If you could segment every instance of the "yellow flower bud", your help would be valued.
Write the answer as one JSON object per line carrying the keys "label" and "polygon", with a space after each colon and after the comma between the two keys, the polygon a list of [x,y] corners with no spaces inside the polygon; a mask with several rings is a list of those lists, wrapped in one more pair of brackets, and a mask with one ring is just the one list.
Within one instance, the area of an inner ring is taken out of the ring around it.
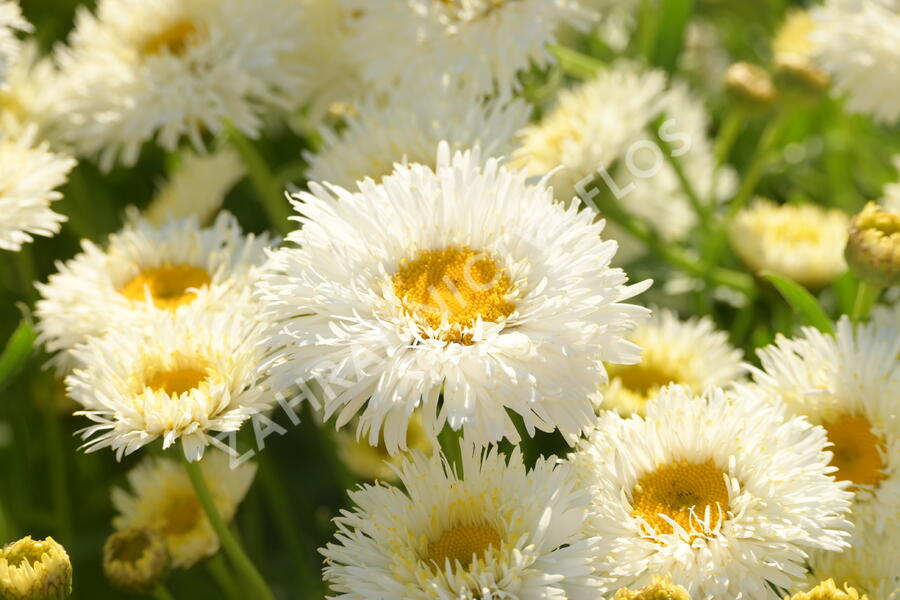
{"label": "yellow flower bud", "polygon": [[170,556],[163,537],[157,532],[148,528],[128,528],[116,532],[107,539],[103,549],[103,569],[108,580],[115,586],[126,591],[137,593],[148,592],[165,579],[170,567]]}
{"label": "yellow flower bud", "polygon": [[35,540],[27,536],[0,549],[0,597],[4,600],[64,600],[72,593],[72,568],[70,560],[64,548],[50,537],[43,540]]}
{"label": "yellow flower bud", "polygon": [[777,100],[777,92],[769,73],[761,67],[747,62],[738,62],[731,65],[725,73],[725,81],[726,89],[733,99],[747,110],[759,110],[769,108]]}
{"label": "yellow flower bud", "polygon": [[851,269],[860,280],[874,286],[887,287],[900,284],[900,211],[886,209],[871,202],[851,220],[849,236],[845,252],[846,259]]}
{"label": "yellow flower bud", "polygon": [[837,587],[831,578],[822,582],[809,591],[795,594],[785,600],[865,600],[868,598],[864,595],[861,596],[855,589],[845,584],[844,591]]}
{"label": "yellow flower bud", "polygon": [[666,578],[654,577],[651,585],[642,588],[635,591],[624,588],[618,590],[614,597],[614,600],[691,600],[690,596],[685,588],[681,586],[673,584],[670,578]]}

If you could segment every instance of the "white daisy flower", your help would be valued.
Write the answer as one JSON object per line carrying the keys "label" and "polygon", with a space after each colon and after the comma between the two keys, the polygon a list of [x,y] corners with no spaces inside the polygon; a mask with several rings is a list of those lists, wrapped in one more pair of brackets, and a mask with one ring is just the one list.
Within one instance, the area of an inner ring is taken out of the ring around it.
{"label": "white daisy flower", "polygon": [[[119,232],[110,236],[105,249],[87,240],[82,241],[82,253],[62,264],[57,263],[58,273],[51,275],[47,283],[36,285],[41,296],[36,305],[37,329],[48,352],[66,351],[83,342],[90,336],[103,334],[109,329],[127,330],[134,323],[164,320],[189,307],[199,308],[198,312],[233,313],[236,297],[251,287],[265,258],[265,250],[272,242],[268,236],[243,235],[237,220],[229,213],[221,213],[209,229],[201,229],[194,218],[172,221],[160,227],[154,227],[140,219],[128,224]],[[73,365],[72,356],[64,352],[55,359],[64,372]]]}
{"label": "white daisy flower", "polygon": [[226,147],[209,154],[198,154],[191,152],[185,152],[181,155],[179,164],[168,180],[159,190],[151,203],[144,212],[144,218],[153,225],[160,226],[169,221],[194,216],[199,223],[208,223],[220,208],[226,196],[236,183],[244,177],[246,170],[238,155],[232,150]]}
{"label": "white daisy flower", "polygon": [[50,237],[58,233],[66,217],[53,211],[50,207],[51,203],[63,197],[56,189],[66,183],[68,174],[77,162],[63,155],[50,152],[48,144],[35,142],[36,130],[31,126],[17,139],[6,138],[0,133],[0,249],[18,251],[24,244],[32,242],[34,235]]}
{"label": "white daisy flower", "polygon": [[[110,446],[119,459],[160,438],[164,449],[179,441],[188,460],[199,460],[218,433],[236,431],[254,414],[268,407],[273,400],[257,382],[257,370],[262,358],[258,347],[260,326],[248,315],[250,308],[232,308],[233,313],[212,314],[186,310],[174,318],[145,323],[138,327],[112,329],[103,336],[93,337],[72,351],[79,366],[66,379],[67,393],[85,409],[78,412],[95,423],[81,432],[88,452]],[[232,297],[231,301],[249,303],[249,294],[244,298]]]}
{"label": "white daisy flower", "polygon": [[815,29],[811,34],[818,64],[833,77],[835,90],[848,96],[848,109],[868,114],[879,120],[891,124],[900,120],[900,98],[895,91],[900,85],[900,0],[826,0],[823,5],[812,9],[811,15],[815,22]]}
{"label": "white daisy flower", "polygon": [[768,270],[789,278],[807,287],[820,288],[828,285],[847,270],[844,254],[851,218],[839,209],[827,208],[812,203],[778,205],[763,199],[758,199],[750,206],[740,211],[729,224],[728,232],[732,247],[749,269],[755,273]]}
{"label": "white daisy flower", "polygon": [[367,178],[354,193],[335,186],[310,185],[312,193],[299,192],[295,205],[304,226],[287,237],[294,245],[275,252],[261,281],[261,295],[270,323],[271,385],[282,391],[305,379],[315,379],[325,390],[325,419],[339,410],[338,427],[360,412],[360,428],[375,445],[382,429],[387,449],[392,455],[403,447],[409,415],[421,405],[425,429],[432,437],[447,423],[477,444],[519,438],[506,410],[520,413],[529,432],[558,428],[570,442],[592,425],[593,411],[589,397],[604,374],[600,361],[629,363],[638,361],[638,349],[622,337],[648,310],[623,302],[648,288],[650,281],[628,286],[625,272],[609,267],[617,245],[600,239],[603,222],[595,223],[593,212],[560,207],[545,184],[528,185],[525,173],[508,170],[492,159],[483,164],[477,151],[454,154],[452,161],[447,143],[440,144],[436,170],[420,165],[401,166],[379,184]]}
{"label": "white daisy flower", "polygon": [[30,128],[38,128],[39,136],[45,136],[60,106],[59,90],[57,86],[57,71],[50,58],[42,56],[36,41],[29,39],[22,43],[20,55],[11,65],[5,85],[0,85],[0,129],[7,135],[18,138],[26,134]]}
{"label": "white daisy flower", "polygon": [[[696,215],[674,171],[653,137],[651,129],[659,116],[666,115],[666,120],[659,132],[683,167],[700,198],[727,199],[734,188],[734,174],[726,168],[715,182],[713,150],[707,134],[708,117],[702,104],[681,81],[667,85],[666,73],[658,70],[646,70],[629,62],[619,62],[590,81],[559,93],[555,107],[546,114],[541,122],[524,128],[521,133],[521,146],[515,154],[515,164],[526,168],[531,175],[542,175],[560,167],[550,179],[558,199],[566,201],[586,194],[586,200],[609,193],[615,193],[624,209],[646,221],[666,240],[681,240],[696,223]],[[622,248],[630,259],[639,254],[638,244],[621,231],[612,236],[628,244]],[[616,189],[611,189],[598,173],[602,168]]]}
{"label": "white daisy flower", "polygon": [[434,75],[449,75],[451,79],[471,81],[476,92],[489,93],[497,88],[503,93],[518,87],[517,73],[533,64],[544,66],[551,60],[546,45],[555,41],[555,31],[565,22],[581,28],[591,23],[594,15],[575,0],[338,0],[344,9],[356,16],[352,24],[353,32],[347,41],[348,49],[361,71],[365,84],[381,90],[389,89],[401,81],[431,80]]}
{"label": "white daisy flower", "polygon": [[[392,456],[388,453],[383,443],[373,447],[366,439],[359,439],[358,435],[346,428],[337,432],[335,438],[337,454],[341,460],[357,477],[367,480],[379,480],[391,483],[398,481],[397,467],[408,453],[403,453]],[[418,412],[414,412],[408,424],[405,446],[411,451],[416,450],[430,456],[436,445],[436,441],[427,435]]]}
{"label": "white daisy flower", "polygon": [[741,387],[730,393],[716,388],[700,398],[684,386],[669,386],[647,407],[647,417],[624,418],[610,411],[601,417],[595,433],[570,457],[579,470],[582,483],[593,492],[593,519],[589,532],[603,540],[594,561],[595,573],[602,581],[601,593],[609,594],[622,587],[634,588],[652,584],[653,575],[668,574],[674,584],[683,586],[694,600],[730,598],[780,599],[768,582],[787,590],[806,576],[805,559],[812,549],[838,550],[847,546],[850,524],[845,518],[852,495],[830,476],[825,431],[801,418],[786,418],[783,407],[773,406],[758,390]]}
{"label": "white daisy flower", "polygon": [[18,2],[11,0],[0,0],[0,88],[5,82],[10,63],[14,63],[20,50],[20,43],[16,36],[17,32],[27,32],[34,28],[24,19]]}
{"label": "white daisy flower", "polygon": [[464,479],[457,477],[440,455],[429,458],[417,453],[399,467],[398,474],[405,490],[380,484],[349,492],[356,508],[336,518],[337,531],[335,541],[322,550],[326,560],[324,576],[333,591],[345,600],[381,600],[386,598],[475,600],[481,598],[557,598],[593,600],[597,595],[589,564],[595,552],[595,541],[585,534],[588,496],[576,487],[570,465],[541,457],[531,471],[527,471],[517,448],[508,459],[493,449],[483,454],[471,449],[463,453]]}
{"label": "white daisy flower", "polygon": [[66,120],[59,125],[59,133],[86,155],[98,155],[103,169],[109,169],[118,161],[131,166],[137,159],[143,143],[153,140],[167,150],[173,150],[185,139],[202,151],[206,134],[221,132],[225,120],[252,137],[260,130],[262,112],[273,106],[292,106],[302,86],[301,65],[292,59],[300,47],[301,5],[293,0],[100,0],[95,14],[81,8],[67,48],[61,48],[57,57],[65,77]]}
{"label": "white daisy flower", "polygon": [[[198,500],[184,467],[179,461],[160,457],[145,458],[127,476],[131,492],[115,487],[111,494],[112,502],[118,514],[112,521],[117,530],[135,527],[146,527],[159,532],[165,541],[175,567],[188,568],[203,559],[213,555],[219,550],[219,541]],[[254,479],[256,467],[253,463],[246,462],[232,469],[227,454],[217,451],[211,453],[199,464],[216,506],[226,523],[232,519]]]}
{"label": "white daisy flower", "polygon": [[317,153],[304,153],[310,165],[307,174],[308,179],[352,188],[354,183],[368,177],[378,181],[392,172],[395,163],[414,162],[434,167],[435,151],[441,141],[447,141],[452,150],[463,150],[479,146],[484,158],[505,156],[512,151],[516,132],[529,121],[530,107],[522,100],[506,101],[481,99],[468,87],[445,81],[427,94],[408,88],[402,88],[385,99],[370,98],[360,109],[357,115],[347,118],[347,127],[338,132],[329,127],[320,129],[325,144]]}
{"label": "white daisy flower", "polygon": [[632,413],[644,414],[647,402],[656,397],[663,386],[673,383],[687,386],[696,393],[701,393],[712,387],[725,387],[741,378],[744,372],[742,352],[731,345],[727,333],[717,330],[714,322],[709,317],[693,318],[683,321],[672,311],[664,309],[655,311],[650,321],[639,324],[628,339],[642,349],[641,362],[631,365],[606,365],[610,380],[602,392],[602,400],[597,404],[603,408],[616,410],[626,416]]}
{"label": "white daisy flower", "polygon": [[813,328],[804,328],[801,335],[793,340],[779,335],[774,344],[757,351],[763,368],[753,368],[754,379],[762,387],[780,396],[793,414],[801,415],[825,428],[831,445],[836,478],[851,483],[854,496],[852,520],[856,526],[855,539],[857,544],[866,544],[870,535],[900,536],[900,421],[897,417],[897,391],[900,387],[900,305],[891,309],[877,308],[870,323],[853,325],[845,316],[837,323],[835,335],[824,334]]}
{"label": "white daisy flower", "polygon": [[868,600],[900,600],[900,572],[897,568],[897,558],[900,554],[900,542],[895,535],[885,535],[841,552],[819,553],[813,571],[808,578],[808,585],[814,585],[820,581],[832,579],[841,587],[849,585],[867,596]]}

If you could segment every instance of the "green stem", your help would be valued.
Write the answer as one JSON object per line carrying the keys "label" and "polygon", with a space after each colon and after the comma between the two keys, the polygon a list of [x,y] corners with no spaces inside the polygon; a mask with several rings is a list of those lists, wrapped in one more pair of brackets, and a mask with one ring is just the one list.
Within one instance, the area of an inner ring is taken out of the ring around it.
{"label": "green stem", "polygon": [[197,497],[205,512],[210,523],[217,535],[225,552],[243,576],[252,590],[254,600],[276,600],[274,595],[235,537],[229,529],[215,504],[203,475],[199,462],[190,462],[182,456],[186,471],[194,488]]}
{"label": "green stem", "polygon": [[32,251],[30,245],[26,243],[16,254],[16,263],[23,294],[26,300],[30,303],[37,299],[37,292],[34,285],[37,280],[37,272]]}
{"label": "green stem", "polygon": [[73,543],[71,512],[69,501],[69,494],[67,478],[66,456],[63,445],[61,429],[54,399],[51,394],[47,394],[46,404],[43,408],[45,426],[47,434],[46,445],[49,459],[50,485],[54,516],[59,535],[63,543]]}
{"label": "green stem", "polygon": [[855,300],[851,319],[854,323],[858,323],[867,319],[872,308],[877,301],[882,289],[881,287],[870,284],[864,281],[860,281]]}
{"label": "green stem", "polygon": [[174,600],[174,598],[168,590],[164,584],[158,584],[154,589],[153,593],[154,597],[160,600]]}
{"label": "green stem", "polygon": [[641,54],[646,60],[648,64],[652,64],[656,46],[658,27],[658,20],[656,16],[658,8],[652,0],[641,0],[639,19],[638,46]]}
{"label": "green stem", "polygon": [[733,146],[741,130],[745,117],[743,111],[736,109],[732,109],[725,118],[718,133],[715,144],[714,153],[717,167],[724,165],[727,161]]}
{"label": "green stem", "polygon": [[654,122],[650,129],[650,133],[668,161],[676,175],[685,194],[688,198],[700,221],[702,229],[705,231],[708,227],[710,217],[707,204],[702,201],[688,177],[680,161],[674,152],[670,144],[661,137],[660,130],[665,120],[664,114]]}
{"label": "green stem", "polygon": [[3,507],[2,498],[0,498],[0,546],[4,545],[9,541],[8,536],[9,532],[9,528],[7,524],[6,516]]}
{"label": "green stem", "polygon": [[759,182],[772,160],[772,150],[789,122],[788,117],[790,112],[783,108],[768,124],[761,135],[750,164],[743,178],[737,194],[730,204],[729,211],[729,216],[733,216],[739,212],[752,196],[756,190]]}
{"label": "green stem", "polygon": [[241,595],[234,581],[229,570],[222,557],[221,553],[218,553],[207,561],[206,565],[208,570],[213,578],[229,600],[241,600]]}
{"label": "green stem", "polygon": [[464,470],[462,458],[461,444],[462,430],[453,430],[449,424],[445,424],[438,436],[438,441],[443,454],[460,479],[464,478]]}
{"label": "green stem", "polygon": [[291,223],[288,218],[293,214],[289,204],[285,198],[283,188],[254,144],[242,133],[236,127],[227,124],[228,139],[243,161],[261,204],[271,224],[275,230],[282,234],[286,234],[293,230]]}
{"label": "green stem", "polygon": [[591,79],[607,66],[601,61],[577,51],[567,47],[555,44],[551,44],[548,48],[559,62],[560,66],[565,73],[573,77],[580,79]]}

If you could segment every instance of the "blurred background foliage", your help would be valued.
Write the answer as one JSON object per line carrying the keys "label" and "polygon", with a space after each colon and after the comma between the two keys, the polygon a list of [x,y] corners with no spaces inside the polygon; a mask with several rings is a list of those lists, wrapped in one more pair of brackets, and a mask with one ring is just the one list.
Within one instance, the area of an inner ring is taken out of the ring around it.
{"label": "blurred background foliage", "polygon": [[[55,270],[54,263],[77,254],[81,237],[100,242],[122,226],[125,206],[145,207],[178,158],[149,145],[135,167],[104,174],[86,160],[74,171],[54,209],[70,218],[57,237],[36,239],[28,252],[2,254],[0,276],[0,341],[8,346],[0,362],[0,376],[14,370],[0,393],[0,542],[29,534],[40,538],[51,534],[67,548],[74,564],[76,599],[124,598],[104,581],[101,568],[101,547],[112,530],[111,486],[124,486],[124,474],[137,463],[142,452],[116,463],[112,451],[84,454],[74,433],[86,424],[84,418],[70,416],[75,408],[51,373],[42,368],[48,357],[33,349],[34,335],[28,320],[36,295],[30,281],[43,281]],[[282,414],[277,419],[289,432],[267,438],[265,451],[259,455],[259,474],[235,521],[237,531],[274,590],[285,598],[323,597],[318,551],[332,537],[331,517],[346,504],[345,487],[353,481],[335,460],[331,428],[319,428],[305,408],[300,426],[293,427]],[[781,202],[814,202],[856,213],[867,201],[877,199],[884,184],[897,178],[890,159],[900,152],[899,131],[876,126],[868,118],[844,113],[839,100],[823,99],[815,104],[787,106],[791,117],[776,146],[774,160],[760,180],[757,193]],[[685,78],[706,97],[715,133],[722,125],[732,107],[713,73],[684,69],[684,52],[690,28],[700,24],[715,31],[729,61],[743,60],[762,65],[770,64],[772,36],[788,11],[805,3],[783,0],[644,0],[634,36],[626,49],[615,53],[596,34],[565,41],[581,52],[604,62],[625,53]],[[672,277],[673,267],[650,254],[628,270],[633,280],[651,277],[658,281],[650,298],[657,303],[675,306],[685,314],[711,314],[753,361],[752,349],[769,342],[776,331],[788,332],[798,325],[796,315],[768,284],[758,282],[761,291],[748,317],[727,302],[711,301],[709,288],[678,298],[668,297],[661,285]],[[263,139],[253,142],[284,185],[303,187],[301,150],[315,144],[314,136],[302,136],[278,123],[272,123]],[[48,51],[67,36],[77,6],[94,4],[72,0],[22,0],[23,9],[42,48]],[[212,573],[222,565],[213,563],[174,573],[169,582],[175,598],[220,598]],[[760,136],[781,106],[746,119],[729,156],[738,173],[745,173],[754,156]],[[223,208],[234,213],[247,231],[263,231],[269,224],[247,179],[232,189]],[[558,66],[526,74],[524,96],[535,104],[535,112],[571,79],[568,69]],[[848,311],[856,283],[847,275],[820,298],[833,316]],[[523,445],[527,457],[566,451],[559,436],[542,434]],[[726,251],[720,265],[743,269],[736,256]]]}

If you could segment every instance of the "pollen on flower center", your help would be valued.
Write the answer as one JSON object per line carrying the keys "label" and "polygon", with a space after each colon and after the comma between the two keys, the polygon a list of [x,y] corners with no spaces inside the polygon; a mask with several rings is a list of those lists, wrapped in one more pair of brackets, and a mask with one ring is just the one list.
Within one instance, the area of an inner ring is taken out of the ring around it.
{"label": "pollen on flower center", "polygon": [[661,388],[671,383],[686,383],[681,375],[661,365],[655,364],[651,361],[645,361],[640,363],[621,367],[617,365],[613,366],[609,370],[611,376],[617,377],[623,387],[646,400]]}
{"label": "pollen on flower center", "polygon": [[193,301],[197,294],[190,289],[198,289],[208,285],[212,281],[209,273],[203,268],[190,265],[165,265],[160,267],[145,269],[120,288],[119,293],[128,298],[135,301],[145,301],[148,290],[155,306],[159,308],[173,310],[179,306]]}
{"label": "pollen on flower center", "polygon": [[196,27],[189,19],[182,19],[170,25],[170,26],[146,40],[141,47],[141,53],[146,56],[151,56],[160,54],[165,51],[177,56],[183,54],[186,50],[192,38],[196,36],[198,32]]}
{"label": "pollen on flower center", "polygon": [[170,395],[180,395],[196,388],[207,378],[208,374],[206,369],[188,367],[186,368],[178,368],[155,373],[147,379],[146,386],[154,390],[163,392]]}
{"label": "pollen on flower center", "polygon": [[675,528],[663,515],[690,533],[707,529],[700,524],[708,507],[710,514],[709,528],[714,528],[723,518],[729,507],[729,496],[723,473],[712,460],[701,463],[682,461],[668,464],[640,477],[633,490],[632,516],[643,518],[656,535],[675,533]]}
{"label": "pollen on flower center", "polygon": [[485,525],[459,525],[445,532],[434,542],[428,544],[428,559],[440,568],[445,565],[445,561],[449,560],[452,566],[457,561],[466,568],[473,562],[473,556],[479,559],[483,558],[489,547],[499,550],[501,542],[500,537],[495,528]]}
{"label": "pollen on flower center", "polygon": [[506,299],[512,290],[510,279],[489,255],[468,248],[451,246],[444,249],[421,251],[411,260],[402,260],[399,270],[392,279],[395,294],[401,301],[405,310],[416,317],[427,326],[437,328],[445,321],[451,325],[456,333],[446,336],[447,341],[461,341],[460,329],[472,326],[479,317],[486,322],[497,322],[509,316],[514,311],[514,304]]}
{"label": "pollen on flower center", "polygon": [[831,449],[833,456],[831,464],[838,468],[835,477],[840,480],[847,480],[859,485],[877,485],[885,476],[883,472],[884,462],[878,448],[883,442],[872,432],[870,422],[866,417],[843,414],[833,421],[823,424],[830,442],[834,445]]}

